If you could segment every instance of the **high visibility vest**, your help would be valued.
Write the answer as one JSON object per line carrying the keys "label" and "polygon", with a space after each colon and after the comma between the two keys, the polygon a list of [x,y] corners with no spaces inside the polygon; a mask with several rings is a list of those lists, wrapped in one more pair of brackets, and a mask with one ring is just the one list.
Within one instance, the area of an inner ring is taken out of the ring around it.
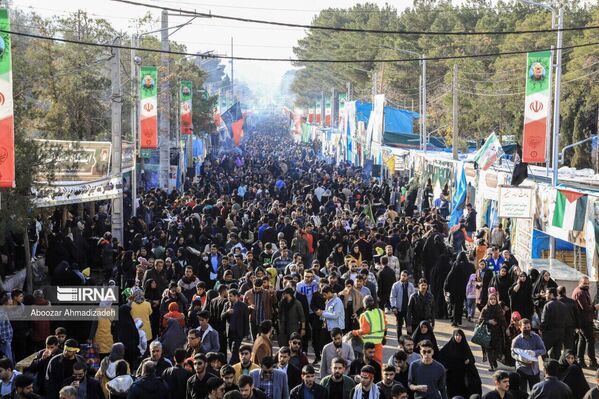
{"label": "high visibility vest", "polygon": [[366,318],[370,327],[370,332],[367,334],[362,336],[363,343],[371,342],[375,344],[381,344],[384,337],[385,318],[384,314],[381,309],[376,308],[374,309],[365,311],[361,316]]}

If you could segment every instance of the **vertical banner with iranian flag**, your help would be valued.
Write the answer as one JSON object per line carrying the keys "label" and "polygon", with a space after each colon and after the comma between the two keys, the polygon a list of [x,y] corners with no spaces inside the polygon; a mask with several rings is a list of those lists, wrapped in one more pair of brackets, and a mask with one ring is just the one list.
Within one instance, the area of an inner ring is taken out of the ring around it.
{"label": "vertical banner with iranian flag", "polygon": [[545,162],[545,150],[547,134],[547,120],[550,104],[551,59],[551,52],[548,51],[528,53],[527,61],[525,111],[524,116],[523,150],[522,161],[526,163],[541,163]]}
{"label": "vertical banner with iranian flag", "polygon": [[158,147],[157,114],[157,68],[151,66],[141,67],[140,116],[140,147],[143,149],[154,149]]}
{"label": "vertical banner with iranian flag", "polygon": [[180,88],[180,122],[181,134],[187,135],[192,134],[193,127],[192,122],[192,81],[181,81]]}
{"label": "vertical banner with iranian flag", "polygon": [[331,106],[332,108],[331,99],[327,98],[325,102],[325,115],[324,126],[329,127],[331,126]]}
{"label": "vertical banner with iranian flag", "polygon": [[[14,144],[13,106],[12,87],[11,43],[10,34],[2,33],[0,35],[0,140],[0,188],[10,188],[15,187],[15,167]],[[0,29],[5,32],[10,30],[9,18],[7,9],[0,9]]]}
{"label": "vertical banner with iranian flag", "polygon": [[321,113],[321,105],[320,101],[317,101],[315,105],[315,123],[320,125],[322,116]]}

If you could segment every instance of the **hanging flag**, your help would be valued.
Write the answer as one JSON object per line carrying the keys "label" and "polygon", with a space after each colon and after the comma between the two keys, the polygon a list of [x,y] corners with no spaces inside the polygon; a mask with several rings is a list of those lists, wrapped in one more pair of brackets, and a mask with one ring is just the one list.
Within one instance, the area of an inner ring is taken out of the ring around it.
{"label": "hanging flag", "polygon": [[11,35],[4,32],[10,31],[10,25],[8,11],[7,9],[0,9],[0,29],[4,31],[0,36],[0,188],[11,188],[15,187],[15,162],[14,145],[13,98],[11,52]]}
{"label": "hanging flag", "polygon": [[526,89],[524,120],[523,145],[523,162],[530,163],[541,163],[545,162],[545,152],[547,129],[547,118],[550,105],[551,55],[550,51],[528,53],[527,62]]}
{"label": "hanging flag", "polygon": [[320,124],[321,120],[321,108],[320,101],[317,101],[315,107],[315,122],[316,124]]}
{"label": "hanging flag", "polygon": [[463,215],[467,191],[467,183],[465,171],[463,162],[459,162],[457,166],[456,187],[452,202],[452,211],[450,217],[449,224],[448,222],[449,227],[452,227],[458,223],[460,219]]}
{"label": "hanging flag", "polygon": [[588,195],[577,192],[558,189],[556,193],[556,198],[554,211],[552,225],[567,230],[584,231],[584,228],[586,220]]}
{"label": "hanging flag", "polygon": [[324,126],[331,126],[331,102],[328,98],[325,103],[325,122]]}
{"label": "hanging flag", "polygon": [[140,128],[140,147],[143,149],[154,149],[158,147],[157,114],[157,67],[141,66],[141,75]]}
{"label": "hanging flag", "polygon": [[186,135],[192,134],[193,129],[192,118],[192,81],[180,81],[180,124],[181,134]]}
{"label": "hanging flag", "polygon": [[363,211],[362,212],[363,216],[364,214],[368,220],[373,224],[375,223],[375,219],[373,213],[372,206],[370,203],[365,206]]}
{"label": "hanging flag", "polygon": [[504,152],[502,147],[495,133],[492,133],[487,139],[482,147],[478,151],[475,155],[474,160],[479,166],[482,170],[486,170],[495,163],[495,161],[503,156]]}
{"label": "hanging flag", "polygon": [[241,111],[240,103],[236,101],[226,112],[222,114],[222,118],[234,141],[236,146],[239,146],[241,138],[243,135],[243,124],[244,122],[243,115]]}
{"label": "hanging flag", "polygon": [[338,126],[342,127],[343,126],[344,116],[346,97],[347,97],[346,93],[339,93],[338,96],[339,109],[338,118]]}
{"label": "hanging flag", "polygon": [[515,153],[514,158],[514,167],[511,179],[511,186],[519,186],[528,176],[528,164],[523,162],[522,161],[522,149],[519,144],[517,144]]}

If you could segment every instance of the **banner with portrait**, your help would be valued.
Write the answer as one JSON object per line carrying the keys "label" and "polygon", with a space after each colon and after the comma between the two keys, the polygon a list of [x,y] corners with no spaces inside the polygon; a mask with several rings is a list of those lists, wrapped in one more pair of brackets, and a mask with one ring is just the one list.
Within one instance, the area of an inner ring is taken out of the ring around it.
{"label": "banner with portrait", "polygon": [[541,163],[545,162],[545,155],[548,123],[547,125],[547,119],[550,105],[551,59],[551,52],[549,51],[527,53],[526,89],[523,140],[522,161],[526,163]]}
{"label": "banner with portrait", "polygon": [[193,127],[192,120],[192,81],[180,81],[180,124],[181,134],[186,135],[192,134]]}
{"label": "banner with portrait", "polygon": [[157,112],[157,68],[152,66],[141,66],[140,115],[140,145],[141,149],[154,149],[158,147]]}

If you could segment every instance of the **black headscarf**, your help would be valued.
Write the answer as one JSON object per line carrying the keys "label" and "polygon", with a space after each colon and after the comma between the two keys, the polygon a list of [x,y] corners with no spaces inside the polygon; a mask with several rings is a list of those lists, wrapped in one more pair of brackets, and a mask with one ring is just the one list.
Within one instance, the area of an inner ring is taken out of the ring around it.
{"label": "black headscarf", "polygon": [[506,270],[506,276],[501,276],[501,272],[494,276],[491,281],[490,285],[496,288],[499,298],[500,302],[508,307],[510,303],[509,296],[509,289],[512,284],[512,280],[507,267],[505,265],[500,268]]}
{"label": "black headscarf", "polygon": [[[421,321],[417,329],[413,333],[412,338],[417,348],[420,342],[424,340],[429,340],[432,342],[435,356],[436,357],[439,352],[438,344],[431,325],[429,321],[423,320],[425,321]],[[420,327],[426,325],[428,329],[426,333],[421,333]]]}
{"label": "black headscarf", "polygon": [[565,384],[569,386],[573,394],[573,399],[582,399],[590,388],[581,368],[577,363],[569,364],[566,359],[568,355],[577,355],[572,351],[568,351],[563,354],[560,360],[560,378]]}
{"label": "black headscarf", "polygon": [[[465,360],[470,360],[470,364],[474,364],[475,360],[464,333],[460,328],[453,331],[451,339],[443,346],[439,352],[438,360],[444,365],[446,369],[458,370],[462,370],[466,368]],[[462,339],[459,343],[454,339],[457,334],[461,335]]]}

